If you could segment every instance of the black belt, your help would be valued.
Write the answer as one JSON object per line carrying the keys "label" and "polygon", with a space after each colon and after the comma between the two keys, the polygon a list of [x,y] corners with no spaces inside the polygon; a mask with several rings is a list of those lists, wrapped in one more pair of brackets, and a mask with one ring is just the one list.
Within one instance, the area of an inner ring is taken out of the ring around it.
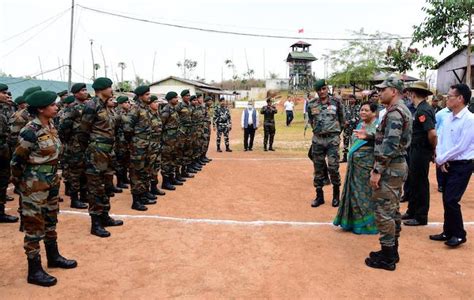
{"label": "black belt", "polygon": [[316,134],[317,136],[323,138],[327,138],[332,136],[339,135],[336,133],[325,133],[321,134]]}
{"label": "black belt", "polygon": [[460,160],[448,161],[448,164],[451,165],[463,165],[470,164],[474,162],[474,160],[470,159],[472,160]]}

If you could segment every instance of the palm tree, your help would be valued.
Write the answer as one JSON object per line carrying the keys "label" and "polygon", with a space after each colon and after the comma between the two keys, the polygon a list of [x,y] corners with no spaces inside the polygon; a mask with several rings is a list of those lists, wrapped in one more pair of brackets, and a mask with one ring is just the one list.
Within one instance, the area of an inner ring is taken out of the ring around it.
{"label": "palm tree", "polygon": [[120,62],[119,61],[118,66],[121,70],[121,82],[123,82],[123,70],[127,67],[125,63],[124,62]]}

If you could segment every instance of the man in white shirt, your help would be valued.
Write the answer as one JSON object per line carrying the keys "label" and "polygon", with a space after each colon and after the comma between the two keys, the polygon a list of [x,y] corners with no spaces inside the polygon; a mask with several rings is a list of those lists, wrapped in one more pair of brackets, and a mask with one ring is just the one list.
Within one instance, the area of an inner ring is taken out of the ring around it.
{"label": "man in white shirt", "polygon": [[284,103],[284,106],[286,114],[286,126],[290,126],[291,123],[294,118],[294,112],[293,114],[294,108],[294,102],[290,99],[292,98],[288,98]]}
{"label": "man in white shirt", "polygon": [[259,122],[259,115],[255,110],[253,102],[249,101],[247,106],[242,113],[241,122],[241,126],[244,131],[244,151],[253,151],[253,144],[254,140],[255,132],[258,128]]}
{"label": "man in white shirt", "polygon": [[[449,108],[445,107],[436,113],[435,117],[436,119],[436,123],[435,127],[437,134],[437,136],[439,136],[442,128],[443,122],[447,115],[451,112]],[[436,174],[438,186],[438,192],[443,192],[443,186],[442,182],[443,178],[442,173],[439,167],[437,167],[436,170]]]}
{"label": "man in white shirt", "polygon": [[448,93],[446,105],[451,111],[444,119],[440,132],[438,145],[436,149],[436,164],[441,170],[443,189],[444,220],[443,233],[435,235],[430,235],[430,240],[441,241],[445,241],[445,244],[451,247],[456,247],[466,242],[466,232],[464,229],[461,208],[459,203],[467,187],[473,171],[474,149],[474,115],[469,111],[467,106],[471,97],[471,90],[467,85],[463,84],[452,85]]}

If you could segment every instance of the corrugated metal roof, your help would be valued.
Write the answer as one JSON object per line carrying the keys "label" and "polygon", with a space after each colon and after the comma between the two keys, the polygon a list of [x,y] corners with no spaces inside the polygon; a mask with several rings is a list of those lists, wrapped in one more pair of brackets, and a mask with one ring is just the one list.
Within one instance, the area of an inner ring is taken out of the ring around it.
{"label": "corrugated metal roof", "polygon": [[[23,94],[26,89],[35,86],[40,86],[44,90],[48,90],[58,92],[68,89],[68,82],[49,80],[28,79],[24,78],[8,77],[0,77],[0,83],[7,84],[11,93],[13,98],[15,98]],[[88,90],[92,91],[92,84],[86,84]]]}
{"label": "corrugated metal roof", "polygon": [[[465,45],[455,51],[439,62],[434,67],[435,70],[439,69],[440,67],[449,61],[454,57],[456,56],[467,48],[467,46]],[[467,63],[466,64],[467,66]]]}
{"label": "corrugated metal roof", "polygon": [[167,80],[173,79],[174,80],[189,84],[195,86],[199,88],[205,88],[209,89],[216,90],[220,91],[221,89],[217,87],[209,85],[203,82],[186,79],[174,76],[169,76],[165,78],[155,82],[151,83],[150,86],[156,85]]}
{"label": "corrugated metal roof", "polygon": [[291,60],[299,59],[300,60],[314,61],[318,59],[312,54],[308,52],[290,52],[287,58],[287,62]]}

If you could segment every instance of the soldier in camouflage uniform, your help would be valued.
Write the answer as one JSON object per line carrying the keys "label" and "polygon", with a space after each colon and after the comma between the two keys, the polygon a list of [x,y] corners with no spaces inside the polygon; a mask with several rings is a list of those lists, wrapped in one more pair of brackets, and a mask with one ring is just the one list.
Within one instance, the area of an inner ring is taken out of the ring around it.
{"label": "soldier in camouflage uniform", "polygon": [[345,106],[344,109],[345,121],[343,133],[343,146],[344,144],[343,153],[343,157],[341,162],[347,162],[347,155],[350,147],[351,139],[353,131],[356,127],[360,120],[359,111],[360,113],[360,106],[357,102],[356,96],[351,94],[349,97],[349,105]]}
{"label": "soldier in camouflage uniform", "polygon": [[165,98],[168,102],[161,111],[160,115],[162,123],[162,150],[161,154],[162,162],[162,167],[161,171],[163,179],[162,188],[166,190],[175,190],[176,188],[172,183],[174,182],[175,170],[178,166],[177,143],[178,131],[182,130],[179,125],[179,115],[175,108],[178,104],[178,94],[172,91],[167,93]]}
{"label": "soldier in camouflage uniform", "polygon": [[218,152],[222,152],[221,147],[220,149],[221,136],[224,135],[224,141],[226,148],[226,152],[233,152],[230,148],[229,141],[229,133],[232,128],[231,114],[229,110],[226,105],[224,98],[219,98],[219,107],[217,107],[214,113],[213,122],[213,129],[216,130],[217,128],[217,140],[216,138],[217,150]]}
{"label": "soldier in camouflage uniform", "polygon": [[146,204],[156,204],[157,197],[149,192],[149,179],[151,171],[150,152],[150,142],[152,130],[150,116],[150,91],[149,86],[139,86],[134,90],[136,103],[131,109],[127,115],[127,120],[124,124],[124,133],[126,138],[129,142],[131,147],[130,154],[130,173],[132,200],[132,209],[143,211],[147,210]]}
{"label": "soldier in camouflage uniform", "polygon": [[150,145],[150,155],[149,159],[150,161],[151,175],[149,179],[150,181],[150,193],[163,196],[166,193],[158,188],[158,174],[161,168],[161,147],[162,127],[162,123],[159,111],[159,102],[157,96],[152,96],[150,101],[151,101],[149,108],[150,108],[150,112],[149,112],[151,124]]}
{"label": "soldier in camouflage uniform", "polygon": [[12,181],[19,191],[21,196],[25,236],[24,241],[24,247],[28,260],[28,283],[44,286],[51,286],[56,284],[56,278],[46,273],[42,268],[39,241],[44,240],[49,268],[74,268],[78,265],[76,261],[66,259],[59,254],[57,242],[56,223],[59,209],[58,200],[60,178],[57,173],[58,161],[62,146],[52,120],[57,115],[56,93],[48,91],[36,91],[27,97],[29,113],[35,117],[21,130],[18,145],[13,154],[11,163],[12,171]]}
{"label": "soldier in camouflage uniform", "polygon": [[192,115],[193,123],[192,149],[192,167],[196,170],[201,171],[205,163],[201,162],[200,158],[201,156],[202,146],[204,142],[205,110],[201,102],[203,98],[202,94],[197,94],[192,102],[193,107],[193,111]]}
{"label": "soldier in camouflage uniform", "polygon": [[87,102],[83,111],[77,139],[80,145],[80,150],[85,153],[87,185],[89,204],[89,213],[91,217],[91,234],[101,237],[109,237],[111,233],[103,227],[114,226],[122,226],[124,221],[112,219],[109,215],[110,207],[110,200],[105,191],[105,177],[106,173],[111,167],[113,151],[113,146],[115,138],[114,127],[114,123],[106,105],[107,100],[113,96],[112,83],[110,79],[101,77],[95,80],[92,87],[94,88],[96,96]]}
{"label": "soldier in camouflage uniform", "polygon": [[127,189],[128,187],[128,173],[130,162],[130,148],[131,146],[125,137],[124,130],[124,124],[127,120],[127,115],[131,108],[128,96],[120,96],[116,98],[118,106],[115,109],[115,137],[114,150],[116,157],[116,162],[115,169],[117,180],[117,187]]}
{"label": "soldier in camouflage uniform", "polygon": [[58,131],[61,139],[65,145],[64,159],[65,163],[68,167],[68,171],[65,178],[66,184],[66,188],[69,192],[71,200],[71,208],[86,209],[88,200],[87,195],[85,167],[85,160],[84,153],[79,140],[79,133],[82,115],[86,105],[88,92],[85,83],[76,83],[71,88],[71,92],[74,96],[75,102],[69,105],[64,110],[64,112],[60,118]]}
{"label": "soldier in camouflage uniform", "polygon": [[[264,147],[264,151],[275,151],[273,148],[273,143],[276,129],[275,127],[275,123],[274,116],[277,112],[277,108],[272,103],[272,99],[268,97],[267,101],[267,105],[262,107],[260,113],[264,115],[264,143],[263,141]],[[267,145],[269,146],[267,149]]]}
{"label": "soldier in camouflage uniform", "polygon": [[204,117],[203,138],[204,140],[201,153],[201,162],[205,163],[209,163],[213,160],[207,157],[207,152],[209,148],[210,139],[211,135],[212,113],[212,99],[210,96],[206,96],[204,102],[205,102],[204,109]]}
{"label": "soldier in camouflage uniform", "polygon": [[0,223],[11,223],[19,221],[17,217],[5,214],[5,205],[8,200],[7,192],[10,176],[10,170],[11,148],[9,144],[10,138],[10,133],[9,120],[13,112],[12,106],[8,101],[8,86],[4,84],[0,83]]}
{"label": "soldier in camouflage uniform", "polygon": [[339,150],[341,129],[344,122],[344,114],[342,105],[339,100],[329,96],[326,80],[322,79],[315,82],[315,89],[320,99],[314,99],[308,102],[307,107],[309,121],[313,129],[312,148],[312,154],[314,169],[314,185],[316,188],[316,197],[311,206],[317,207],[324,203],[323,187],[325,178],[324,169],[326,163],[325,159],[328,158],[328,170],[333,186],[333,193],[332,206],[336,208],[339,204],[341,181],[339,171]]}
{"label": "soldier in camouflage uniform", "polygon": [[[115,193],[122,193],[123,191],[122,189],[114,185],[113,178],[115,173],[115,169],[117,165],[117,159],[114,150],[111,153],[111,160],[112,162],[109,168],[105,174],[105,191],[107,196],[111,198],[115,196]],[[116,117],[115,112],[116,102],[114,98],[109,98],[106,103],[106,106],[113,123],[114,133],[116,126]],[[115,146],[115,141],[114,144]]]}
{"label": "soldier in camouflage uniform", "polygon": [[401,229],[401,218],[399,207],[403,183],[406,179],[408,169],[405,157],[407,148],[411,143],[412,120],[411,113],[403,102],[401,95],[403,88],[403,83],[398,77],[391,75],[381,84],[376,86],[380,91],[381,102],[387,107],[387,111],[376,131],[375,136],[369,136],[365,130],[356,130],[356,136],[361,139],[375,139],[375,146],[374,150],[375,160],[374,167],[371,173],[370,182],[373,189],[372,199],[375,209],[376,224],[379,231],[382,250],[375,252],[371,252],[365,262],[369,267],[395,270],[396,264],[399,260],[398,247],[398,240]]}
{"label": "soldier in camouflage uniform", "polygon": [[192,163],[192,153],[193,155],[192,146],[193,140],[192,136],[194,131],[192,118],[193,108],[190,102],[191,96],[189,90],[186,89],[181,92],[182,101],[178,103],[175,109],[179,116],[179,129],[177,139],[178,165],[175,171],[176,176],[171,179],[174,185],[182,185],[187,180],[184,178],[191,178],[194,176],[188,173],[194,171],[191,165]]}
{"label": "soldier in camouflage uniform", "polygon": [[[67,149],[67,145],[65,141],[68,138],[60,135],[58,136],[63,144],[63,150],[60,157],[60,164],[62,168],[62,178],[64,182],[65,186],[65,195],[70,197],[70,184],[67,182],[70,177],[69,172],[70,168],[68,163],[70,159],[66,157],[66,153],[71,153]],[[64,117],[65,113],[68,109],[68,107],[72,106],[75,101],[75,97],[72,95],[70,95],[63,100],[63,107],[58,113],[58,122],[60,125]],[[61,197],[60,198],[60,202],[62,202]]]}

